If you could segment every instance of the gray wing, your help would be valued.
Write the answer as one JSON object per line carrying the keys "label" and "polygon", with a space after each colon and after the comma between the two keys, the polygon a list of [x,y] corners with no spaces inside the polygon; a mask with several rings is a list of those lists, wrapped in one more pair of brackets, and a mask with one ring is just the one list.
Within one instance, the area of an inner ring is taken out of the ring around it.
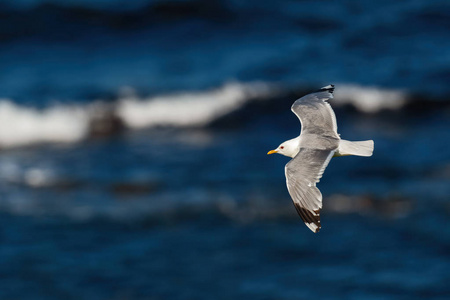
{"label": "gray wing", "polygon": [[299,152],[285,167],[285,171],[287,187],[298,213],[307,226],[316,233],[321,229],[320,218],[320,213],[322,206],[322,194],[316,186],[335,151],[333,150],[322,150],[305,148],[301,148]]}
{"label": "gray wing", "polygon": [[335,114],[330,105],[327,101],[333,97],[334,85],[330,85],[321,89],[317,92],[309,94],[295,101],[291,108],[291,109],[297,116],[300,120],[302,126],[301,133],[306,133],[339,138],[337,131],[337,126]]}

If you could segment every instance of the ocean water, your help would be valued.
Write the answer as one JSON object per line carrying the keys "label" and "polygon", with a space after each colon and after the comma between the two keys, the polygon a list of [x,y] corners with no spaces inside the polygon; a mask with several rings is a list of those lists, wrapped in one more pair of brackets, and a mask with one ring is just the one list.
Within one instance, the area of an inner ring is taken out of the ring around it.
{"label": "ocean water", "polygon": [[[450,6],[448,1],[245,1],[223,0],[206,1],[96,0],[6,0],[0,3],[0,262],[0,299],[310,299],[448,299],[450,295],[450,150],[450,74]],[[289,108],[295,99],[330,83],[336,84],[335,98],[331,102],[337,117],[339,134],[346,140],[375,140],[374,156],[333,158],[318,186],[323,193],[322,231],[314,235],[298,217],[285,186],[284,167],[287,157],[266,155],[267,151],[300,133],[300,124]]]}

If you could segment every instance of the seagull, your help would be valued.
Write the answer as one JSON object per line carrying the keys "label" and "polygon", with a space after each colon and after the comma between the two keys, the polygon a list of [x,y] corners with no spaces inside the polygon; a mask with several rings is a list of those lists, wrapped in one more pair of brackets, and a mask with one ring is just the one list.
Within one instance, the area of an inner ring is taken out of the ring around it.
{"label": "seagull", "polygon": [[290,109],[299,118],[301,125],[301,132],[298,137],[284,142],[275,149],[268,152],[267,155],[276,153],[293,158],[285,165],[285,172],[287,188],[298,213],[306,225],[316,234],[321,228],[320,215],[322,207],[322,194],[316,186],[323,174],[332,157],[353,155],[370,157],[375,146],[373,140],[353,142],[341,139],[337,131],[336,117],[328,101],[333,98],[334,85],[328,85],[315,92],[302,97],[295,101]]}

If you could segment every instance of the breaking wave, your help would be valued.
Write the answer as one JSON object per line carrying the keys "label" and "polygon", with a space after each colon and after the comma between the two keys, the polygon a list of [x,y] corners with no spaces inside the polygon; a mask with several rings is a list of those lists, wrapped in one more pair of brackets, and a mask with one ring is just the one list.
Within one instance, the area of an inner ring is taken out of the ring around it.
{"label": "breaking wave", "polygon": [[222,117],[238,109],[248,102],[257,98],[267,98],[273,94],[273,89],[270,85],[263,83],[257,83],[245,84],[234,83],[225,85],[221,88],[205,92],[189,93],[182,93],[168,96],[164,96],[142,99],[137,98],[131,94],[120,99],[117,112],[118,116],[123,120],[128,127],[135,128],[139,128],[157,126],[203,126],[207,125],[218,118]]}
{"label": "breaking wave", "polygon": [[43,142],[72,142],[80,140],[85,137],[88,130],[88,114],[86,108],[71,106],[59,106],[51,107],[42,111],[32,108],[20,106],[7,99],[0,99],[0,147],[8,147],[19,146]]}
{"label": "breaking wave", "polygon": [[372,87],[365,87],[354,85],[341,85],[335,90],[333,103],[337,105],[342,105],[349,104],[353,106],[358,110],[365,113],[376,113],[383,110],[396,110],[402,108],[407,102],[408,96],[405,92],[398,90],[381,89]]}
{"label": "breaking wave", "polygon": [[[270,111],[282,101],[291,103],[295,97],[310,92],[304,88],[294,93],[292,88],[283,87],[273,84],[258,82],[251,83],[230,83],[216,89],[194,92],[183,92],[158,96],[138,97],[132,88],[124,88],[117,99],[111,103],[99,100],[86,105],[75,105],[59,104],[42,109],[38,109],[19,105],[8,99],[0,99],[0,148],[8,148],[39,143],[56,142],[65,143],[79,141],[89,137],[104,134],[113,134],[123,128],[134,129],[164,127],[205,127],[226,116],[242,109],[250,103],[270,103],[264,107],[266,111]],[[349,105],[364,113],[375,113],[385,110],[398,110],[409,103],[409,95],[403,91],[372,88],[353,85],[337,85],[332,105],[336,108],[340,106]]]}
{"label": "breaking wave", "polygon": [[[192,92],[143,98],[138,98],[131,89],[125,88],[116,102],[110,105],[100,101],[84,106],[58,105],[41,110],[18,105],[8,99],[0,99],[0,147],[6,148],[46,142],[75,142],[96,134],[95,130],[112,130],[119,127],[107,125],[111,122],[118,122],[131,129],[164,126],[187,127],[200,127],[205,126],[217,119],[239,109],[248,102],[260,98],[267,98],[273,94],[275,89],[264,83],[250,83],[246,84],[230,83],[216,89],[202,92]],[[97,126],[100,122],[103,126]]]}

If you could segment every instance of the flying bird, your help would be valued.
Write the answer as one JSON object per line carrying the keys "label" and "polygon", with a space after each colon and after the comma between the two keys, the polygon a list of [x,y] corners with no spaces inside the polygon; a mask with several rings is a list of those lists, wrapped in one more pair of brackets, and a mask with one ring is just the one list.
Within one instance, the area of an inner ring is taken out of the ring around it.
{"label": "flying bird", "polygon": [[328,101],[333,98],[334,85],[328,85],[315,92],[302,97],[295,101],[291,108],[292,112],[299,118],[301,125],[301,132],[298,137],[284,142],[275,149],[268,152],[268,154],[278,153],[292,158],[285,166],[285,172],[287,188],[298,213],[306,225],[316,234],[321,228],[320,215],[322,207],[322,194],[316,186],[332,157],[352,155],[368,157],[372,155],[374,147],[373,140],[353,142],[341,139],[337,131],[336,117]]}

